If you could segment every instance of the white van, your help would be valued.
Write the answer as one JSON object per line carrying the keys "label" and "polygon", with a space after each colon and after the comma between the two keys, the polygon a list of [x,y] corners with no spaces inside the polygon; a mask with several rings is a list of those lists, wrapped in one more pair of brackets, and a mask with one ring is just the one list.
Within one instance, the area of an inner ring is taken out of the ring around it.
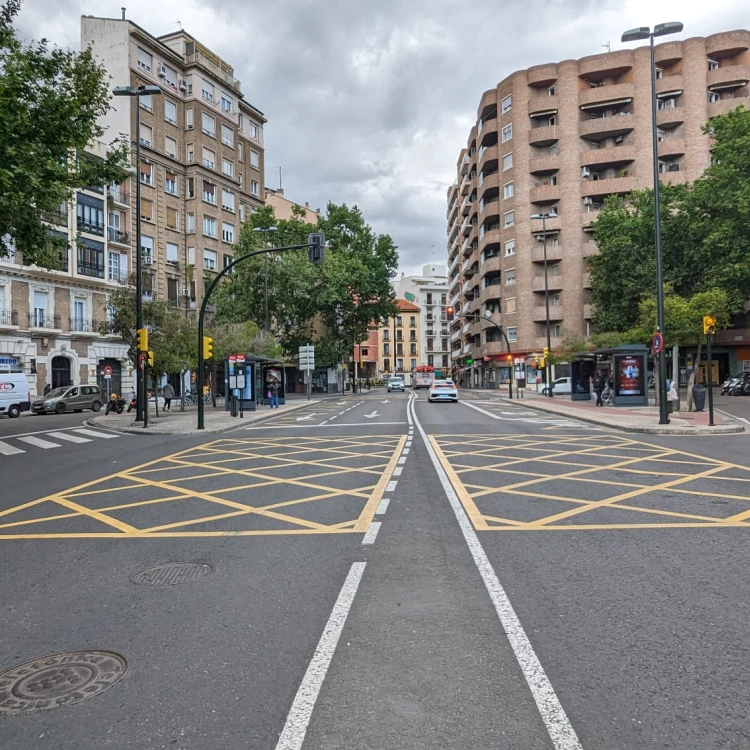
{"label": "white van", "polygon": [[25,373],[0,373],[0,415],[6,414],[12,418],[16,418],[20,416],[22,411],[30,411],[30,397],[28,381]]}

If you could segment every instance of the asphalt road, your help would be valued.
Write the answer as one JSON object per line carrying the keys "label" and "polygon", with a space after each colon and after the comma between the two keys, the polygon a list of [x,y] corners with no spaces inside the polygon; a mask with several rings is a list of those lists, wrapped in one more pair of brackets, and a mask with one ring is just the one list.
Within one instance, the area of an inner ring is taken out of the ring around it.
{"label": "asphalt road", "polygon": [[[179,750],[254,748],[497,748],[517,750],[745,749],[750,746],[747,624],[750,620],[747,574],[750,497],[747,435],[701,438],[643,437],[601,430],[478,394],[456,404],[426,404],[424,391],[409,408],[410,394],[373,393],[324,402],[258,426],[206,437],[158,438],[81,432],[81,414],[0,422],[0,442],[23,451],[0,455],[0,600],[0,671],[61,651],[112,650],[127,660],[126,676],[101,693],[51,710],[24,710],[98,689],[83,666],[34,665],[32,677],[0,678],[0,747],[24,749],[175,748]],[[136,585],[130,577],[161,563],[201,563],[206,576],[176,585]],[[55,420],[51,435],[32,435],[56,447],[27,444],[5,427]]]}

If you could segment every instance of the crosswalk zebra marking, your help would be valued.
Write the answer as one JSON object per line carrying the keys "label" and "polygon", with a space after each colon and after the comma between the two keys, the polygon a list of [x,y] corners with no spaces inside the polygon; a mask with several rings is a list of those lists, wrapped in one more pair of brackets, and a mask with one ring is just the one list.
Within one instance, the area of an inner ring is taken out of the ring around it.
{"label": "crosswalk zebra marking", "polygon": [[0,441],[0,455],[14,455],[16,454],[25,453],[25,451],[21,449],[15,447],[7,443]]}
{"label": "crosswalk zebra marking", "polygon": [[91,436],[98,438],[102,438],[109,439],[118,438],[120,435],[104,432],[99,432],[87,429],[80,428],[71,431],[79,434]]}
{"label": "crosswalk zebra marking", "polygon": [[31,436],[29,437],[19,437],[18,440],[23,442],[46,450],[47,449],[57,448],[61,447],[60,444],[45,440],[35,437]]}
{"label": "crosswalk zebra marking", "polygon": [[49,437],[59,439],[70,442],[75,443],[83,443],[92,442],[92,439],[68,433],[62,432],[53,432],[48,434]]}

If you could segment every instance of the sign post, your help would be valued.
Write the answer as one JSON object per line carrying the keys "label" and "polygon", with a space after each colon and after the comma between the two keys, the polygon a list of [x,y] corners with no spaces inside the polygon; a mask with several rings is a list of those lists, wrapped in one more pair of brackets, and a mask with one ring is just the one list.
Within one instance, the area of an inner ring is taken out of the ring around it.
{"label": "sign post", "polygon": [[309,401],[311,397],[311,374],[315,367],[315,350],[314,345],[310,344],[299,346],[299,369],[306,372],[306,382],[307,400]]}
{"label": "sign post", "polygon": [[711,339],[712,335],[715,331],[716,322],[714,317],[710,316],[703,316],[703,326],[706,337],[707,376],[708,382],[709,422],[709,426],[714,426],[714,415],[712,381],[712,360]]}

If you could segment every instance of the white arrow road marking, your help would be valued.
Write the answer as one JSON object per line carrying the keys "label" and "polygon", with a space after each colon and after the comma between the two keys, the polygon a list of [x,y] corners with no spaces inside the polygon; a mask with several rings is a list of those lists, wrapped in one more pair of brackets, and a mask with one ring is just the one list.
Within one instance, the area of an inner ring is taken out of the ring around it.
{"label": "white arrow road marking", "polygon": [[373,411],[371,414],[363,415],[366,418],[371,419],[381,415],[376,411]]}
{"label": "white arrow road marking", "polygon": [[317,413],[313,413],[303,417],[297,417],[296,420],[297,422],[301,421],[305,421],[309,420],[313,418],[317,415]]}
{"label": "white arrow road marking", "polygon": [[381,403],[386,404],[390,402],[387,398],[386,400],[382,400]]}

